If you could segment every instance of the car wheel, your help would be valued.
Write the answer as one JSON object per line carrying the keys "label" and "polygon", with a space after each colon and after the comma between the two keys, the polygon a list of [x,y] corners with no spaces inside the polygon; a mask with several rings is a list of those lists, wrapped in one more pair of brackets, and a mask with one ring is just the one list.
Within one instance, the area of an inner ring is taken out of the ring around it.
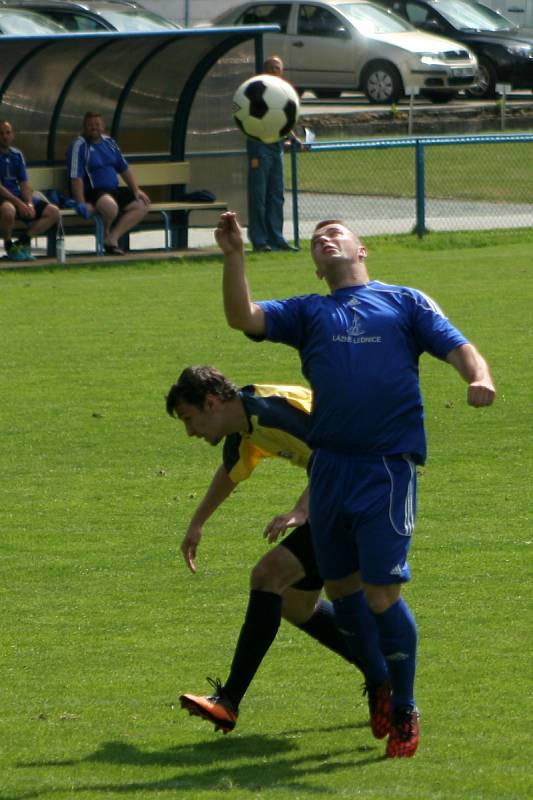
{"label": "car wheel", "polygon": [[377,61],[368,65],[364,70],[361,82],[361,88],[370,102],[374,104],[380,103],[387,104],[396,103],[403,94],[403,86],[401,77],[397,69],[391,63],[384,61]]}
{"label": "car wheel", "polygon": [[446,104],[457,97],[458,92],[443,92],[423,91],[421,94],[422,97],[427,98],[431,102],[435,104]]}
{"label": "car wheel", "polygon": [[495,69],[492,62],[484,58],[478,58],[478,82],[466,91],[466,96],[477,99],[487,98],[494,98],[497,94],[495,87],[497,78]]}
{"label": "car wheel", "polygon": [[331,89],[332,90],[322,89],[314,89],[313,91],[315,95],[318,99],[338,99],[341,95],[341,90],[337,90]]}

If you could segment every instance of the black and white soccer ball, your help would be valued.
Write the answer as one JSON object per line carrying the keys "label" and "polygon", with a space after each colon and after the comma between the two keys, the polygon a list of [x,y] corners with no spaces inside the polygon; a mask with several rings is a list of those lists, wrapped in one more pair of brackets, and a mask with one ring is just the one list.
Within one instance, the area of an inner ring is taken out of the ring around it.
{"label": "black and white soccer ball", "polygon": [[245,135],[252,139],[267,143],[273,143],[285,138],[293,128],[298,118],[299,112],[299,97],[294,88],[286,81],[278,77],[267,74],[261,74],[248,79],[239,86],[234,95],[232,109],[235,122]]}

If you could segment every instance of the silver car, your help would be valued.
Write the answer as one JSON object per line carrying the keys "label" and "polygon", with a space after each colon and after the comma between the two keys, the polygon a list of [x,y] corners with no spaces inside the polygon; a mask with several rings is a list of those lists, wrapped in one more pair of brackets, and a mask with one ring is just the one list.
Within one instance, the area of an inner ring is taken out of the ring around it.
{"label": "silver car", "polygon": [[477,80],[477,58],[467,47],[452,40],[419,31],[400,17],[366,0],[337,0],[333,2],[289,2],[285,0],[255,1],[241,5],[217,17],[213,22],[216,26],[278,24],[282,32],[264,35],[265,55],[278,54],[284,60],[286,76],[299,91],[312,90],[319,98],[336,97],[344,90],[362,90],[371,103],[394,103],[413,88],[435,102],[446,102],[460,90],[470,88]]}

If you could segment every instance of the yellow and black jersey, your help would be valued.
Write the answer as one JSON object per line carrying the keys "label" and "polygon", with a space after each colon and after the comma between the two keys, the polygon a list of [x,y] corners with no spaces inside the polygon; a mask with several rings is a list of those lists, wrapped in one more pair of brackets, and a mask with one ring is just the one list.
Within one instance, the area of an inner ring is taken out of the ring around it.
{"label": "yellow and black jersey", "polygon": [[249,429],[246,434],[236,433],[226,437],[223,450],[223,463],[230,478],[235,484],[248,478],[262,458],[276,457],[286,459],[293,465],[307,468],[311,452],[306,442],[310,427],[310,416],[312,400],[311,389],[297,386],[267,385],[250,385],[241,389],[239,394],[248,418]]}

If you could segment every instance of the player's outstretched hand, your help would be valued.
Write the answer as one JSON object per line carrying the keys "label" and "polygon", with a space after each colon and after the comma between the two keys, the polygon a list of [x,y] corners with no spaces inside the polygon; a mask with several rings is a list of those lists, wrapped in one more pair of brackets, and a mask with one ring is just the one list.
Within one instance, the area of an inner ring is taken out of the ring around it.
{"label": "player's outstretched hand", "polygon": [[197,549],[202,536],[202,532],[200,528],[189,528],[183,540],[180,548],[187,566],[193,574],[197,571],[196,563]]}
{"label": "player's outstretched hand", "polygon": [[244,247],[243,234],[237,220],[237,213],[230,211],[223,213],[220,217],[218,225],[215,231],[215,238],[220,248],[225,255],[229,255],[242,252]]}
{"label": "player's outstretched hand", "polygon": [[301,510],[297,509],[293,509],[292,511],[287,513],[278,515],[273,518],[266,527],[264,532],[264,536],[270,544],[276,542],[281,535],[285,533],[290,528],[299,527],[307,522],[307,514]]}
{"label": "player's outstretched hand", "polygon": [[494,401],[496,393],[494,385],[489,381],[477,381],[468,385],[467,401],[469,405],[476,407],[483,407],[492,405]]}

